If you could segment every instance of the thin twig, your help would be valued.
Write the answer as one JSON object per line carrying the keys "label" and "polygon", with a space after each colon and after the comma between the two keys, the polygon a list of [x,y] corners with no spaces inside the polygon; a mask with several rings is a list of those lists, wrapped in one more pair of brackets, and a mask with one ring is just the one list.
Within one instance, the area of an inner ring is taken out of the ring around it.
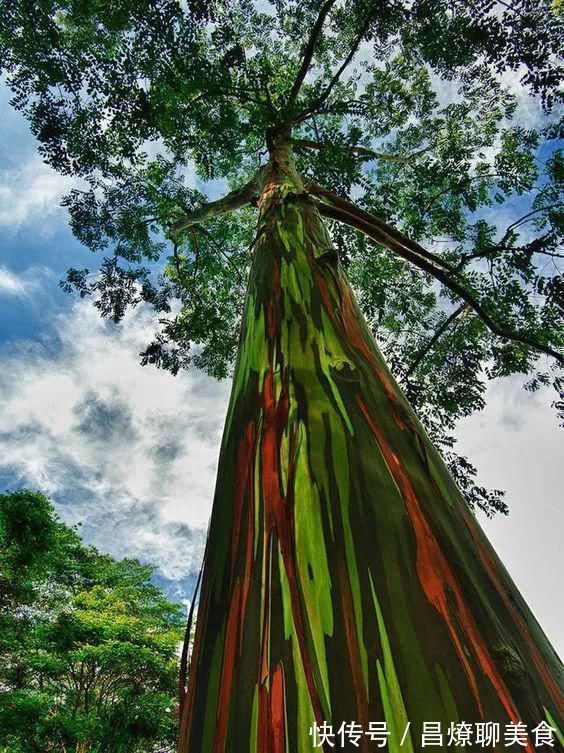
{"label": "thin twig", "polygon": [[204,563],[203,559],[196,584],[193,594],[188,615],[180,664],[179,683],[179,699],[181,709],[186,696],[187,688],[188,658],[190,638],[193,620],[195,604],[202,577]]}
{"label": "thin twig", "polygon": [[320,142],[312,140],[299,138],[291,138],[291,144],[299,148],[321,151],[327,148],[334,148],[339,150],[346,151],[353,155],[362,159],[385,161],[404,164],[410,163],[411,159],[426,150],[422,150],[406,155],[401,155],[375,151],[361,145],[352,146],[344,144],[334,144],[330,142]]}
{"label": "thin twig", "polygon": [[[487,173],[472,176],[468,176],[458,181],[458,185],[454,187],[461,191],[472,182],[479,180],[484,180],[497,178],[502,179],[506,177],[503,173]],[[453,191],[453,187],[451,186],[435,194],[427,203],[421,211],[421,216],[425,215],[437,200]],[[533,186],[522,181],[517,181],[524,189],[531,190]]]}
{"label": "thin twig", "polygon": [[201,225],[197,225],[194,227],[201,232],[206,235],[206,236],[219,253],[222,254],[228,263],[230,265],[237,275],[240,283],[242,284],[244,283],[244,279],[239,270],[233,262],[229,255],[222,249],[220,245],[213,236],[206,228]]}
{"label": "thin twig", "polygon": [[404,376],[409,377],[418,366],[426,355],[427,355],[435,344],[451,325],[462,313],[470,308],[468,302],[463,302],[443,323],[429,340],[417,353],[411,365]]}

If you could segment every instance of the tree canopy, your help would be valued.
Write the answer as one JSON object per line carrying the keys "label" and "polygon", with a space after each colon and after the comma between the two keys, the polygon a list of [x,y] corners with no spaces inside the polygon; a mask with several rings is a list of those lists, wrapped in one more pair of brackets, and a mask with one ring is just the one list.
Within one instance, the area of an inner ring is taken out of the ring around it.
{"label": "tree canopy", "polygon": [[160,0],[107,3],[90,0],[12,0],[1,3],[0,52],[15,107],[26,114],[45,160],[61,173],[76,176],[78,185],[64,200],[75,236],[102,257],[97,270],[71,269],[63,287],[92,297],[101,314],[119,322],[129,305],[153,305],[159,325],[141,360],[175,371],[192,364],[221,379],[229,374],[236,353],[240,315],[256,222],[256,177],[280,133],[291,140],[306,189],[329,222],[332,239],[368,321],[393,370],[471,504],[489,513],[506,509],[501,493],[476,486],[473,465],[452,452],[454,422],[482,407],[489,379],[521,373],[529,391],[551,384],[557,390],[556,409],[563,410],[564,281],[562,275],[562,159],[555,146],[561,131],[553,117],[535,129],[520,120],[519,97],[535,97],[549,114],[557,100],[560,6],[548,0],[482,1],[407,0],[341,2]]}
{"label": "tree canopy", "polygon": [[170,603],[151,581],[152,568],[128,559],[117,561],[83,544],[76,528],[70,528],[58,519],[51,504],[42,494],[22,490],[0,495],[0,750],[12,753],[80,751],[84,753],[148,752],[174,742],[177,724],[173,713],[177,704],[178,647],[183,635],[181,605]]}

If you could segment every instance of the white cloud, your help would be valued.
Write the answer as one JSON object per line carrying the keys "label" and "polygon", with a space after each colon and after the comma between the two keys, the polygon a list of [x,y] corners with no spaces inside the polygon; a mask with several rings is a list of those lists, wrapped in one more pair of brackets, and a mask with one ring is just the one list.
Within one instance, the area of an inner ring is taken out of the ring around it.
{"label": "white cloud", "polygon": [[488,486],[506,489],[510,512],[508,517],[499,516],[491,520],[481,520],[482,525],[501,559],[556,650],[564,653],[564,629],[562,619],[561,574],[564,570],[564,556],[561,544],[562,518],[562,432],[550,403],[555,397],[549,391],[533,394],[523,391],[519,377],[495,382],[487,392],[487,408],[463,421],[456,432],[459,438],[457,450],[467,455],[478,468],[480,482]]}
{"label": "white cloud", "polygon": [[26,295],[26,287],[21,279],[4,267],[0,267],[0,295],[5,294],[19,296]]}
{"label": "white cloud", "polygon": [[29,296],[32,292],[40,288],[43,280],[52,274],[47,268],[41,267],[33,267],[29,268],[22,274],[18,276],[5,267],[0,267],[0,296],[4,295],[8,296],[25,297]]}
{"label": "white cloud", "polygon": [[[508,126],[516,123],[526,129],[537,129],[545,126],[553,120],[557,120],[559,113],[548,114],[543,111],[542,104],[539,96],[533,95],[529,87],[521,82],[527,69],[522,65],[515,70],[508,69],[500,73],[495,73],[496,77],[503,87],[507,89],[515,98],[516,104],[516,111],[510,120],[504,119],[503,124]],[[463,101],[463,97],[460,92],[460,80],[456,77],[451,80],[446,80],[428,68],[429,75],[439,102],[439,107],[444,108],[450,104]]]}
{"label": "white cloud", "polygon": [[103,323],[88,301],[76,302],[70,313],[58,319],[59,342],[53,355],[38,346],[27,346],[6,357],[0,377],[0,470],[14,482],[37,488],[51,495],[64,519],[83,522],[85,535],[101,548],[119,556],[136,556],[155,561],[167,578],[180,578],[198,568],[213,495],[216,464],[229,387],[194,372],[176,377],[151,367],[141,368],[138,355],[151,338],[152,316],[140,310],[129,315],[119,329]]}
{"label": "white cloud", "polygon": [[512,121],[518,123],[520,127],[527,129],[538,129],[546,126],[548,122],[553,121],[558,119],[558,112],[548,115],[543,111],[540,97],[532,95],[529,87],[522,83],[522,79],[526,71],[525,65],[521,65],[515,70],[507,70],[499,75],[501,83],[515,96],[517,108]]}
{"label": "white cloud", "polygon": [[[16,230],[26,223],[33,223],[37,230],[48,219],[63,211],[60,206],[61,197],[77,184],[76,180],[68,176],[61,175],[44,163],[34,154],[22,167],[4,170],[0,174],[0,224],[9,229]],[[46,233],[50,228],[43,228]]]}

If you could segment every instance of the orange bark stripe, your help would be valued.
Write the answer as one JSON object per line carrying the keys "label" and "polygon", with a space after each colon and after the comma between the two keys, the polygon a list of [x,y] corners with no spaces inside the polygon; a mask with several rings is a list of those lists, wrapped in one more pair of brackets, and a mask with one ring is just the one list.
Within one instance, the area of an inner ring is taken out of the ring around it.
{"label": "orange bark stripe", "polygon": [[555,704],[556,708],[560,708],[562,703],[562,693],[555,680],[551,674],[545,661],[540,655],[537,646],[533,643],[526,623],[522,615],[516,606],[507,595],[506,590],[501,582],[496,565],[483,540],[478,537],[476,532],[465,517],[465,522],[492,583],[502,600],[507,610],[511,614],[523,640],[528,648],[530,656],[546,688]]}
{"label": "orange bark stripe", "polygon": [[[429,601],[438,609],[446,623],[470,682],[478,707],[482,710],[474,675],[455,627],[450,618],[445,588],[446,584],[456,597],[456,607],[461,617],[460,623],[472,646],[482,672],[489,678],[510,719],[517,722],[519,717],[506,686],[497,669],[481,636],[474,620],[466,605],[458,583],[423,514],[411,483],[398,458],[387,444],[382,433],[377,427],[361,397],[357,396],[357,401],[404,499],[415,532],[417,544],[417,569],[420,581]],[[533,749],[530,745],[526,748],[532,753]]]}
{"label": "orange bark stripe", "polygon": [[270,698],[270,734],[271,746],[268,752],[277,753],[286,753],[286,725],[285,702],[284,673],[280,662],[275,668],[271,679]]}

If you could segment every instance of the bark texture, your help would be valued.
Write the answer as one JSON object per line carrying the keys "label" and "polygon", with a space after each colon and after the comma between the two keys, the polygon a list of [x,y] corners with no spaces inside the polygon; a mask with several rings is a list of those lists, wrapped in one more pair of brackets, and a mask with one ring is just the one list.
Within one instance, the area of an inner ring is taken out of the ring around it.
{"label": "bark texture", "polygon": [[[289,146],[274,146],[270,164],[263,174],[259,222],[232,394],[224,434],[207,548],[187,698],[182,708],[179,750],[183,753],[301,753],[313,751],[309,729],[314,721],[338,725],[345,722],[386,721],[390,730],[389,751],[419,751],[422,722],[522,721],[530,725],[559,718],[561,663],[497,557],[386,366],[356,304],[317,209],[295,171]],[[409,719],[412,727],[400,749],[400,740]],[[357,750],[375,750],[367,737]]]}

